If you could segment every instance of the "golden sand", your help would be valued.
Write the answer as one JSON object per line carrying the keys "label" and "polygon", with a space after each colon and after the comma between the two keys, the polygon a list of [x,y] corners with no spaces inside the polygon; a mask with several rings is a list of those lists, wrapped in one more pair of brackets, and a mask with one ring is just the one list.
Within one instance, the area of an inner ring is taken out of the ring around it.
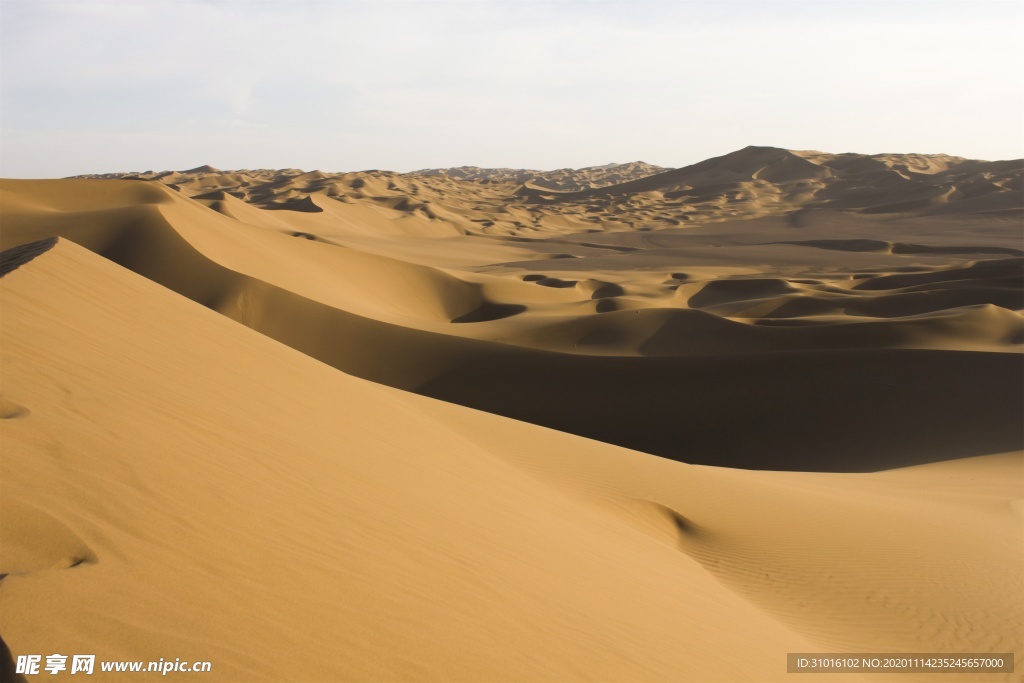
{"label": "golden sand", "polygon": [[211,660],[211,673],[169,675],[198,680],[787,681],[787,652],[1015,652],[1024,655],[1024,444],[1022,164],[932,155],[840,155],[752,147],[680,170],[637,163],[551,172],[465,168],[416,172],[191,171],[0,183],[0,237],[5,273],[0,281],[0,439],[0,633],[13,655],[88,652],[108,660]]}

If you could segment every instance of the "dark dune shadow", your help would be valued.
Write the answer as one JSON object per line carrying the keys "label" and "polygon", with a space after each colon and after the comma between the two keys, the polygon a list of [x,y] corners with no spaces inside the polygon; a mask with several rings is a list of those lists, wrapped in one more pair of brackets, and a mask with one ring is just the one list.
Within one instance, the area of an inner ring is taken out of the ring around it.
{"label": "dark dune shadow", "polygon": [[501,304],[486,302],[475,309],[459,317],[452,320],[453,323],[470,323],[490,321],[501,319],[513,316],[526,311],[526,306],[515,304]]}
{"label": "dark dune shadow", "polygon": [[36,257],[52,248],[57,242],[57,237],[51,237],[10,248],[0,253],[0,278],[30,261]]}
{"label": "dark dune shadow", "polygon": [[910,350],[843,350],[839,351],[682,358],[603,358],[535,353],[518,361],[469,360],[422,386],[418,392],[436,398],[684,462],[751,469],[867,472],[1024,448],[1024,358],[1016,354]]}

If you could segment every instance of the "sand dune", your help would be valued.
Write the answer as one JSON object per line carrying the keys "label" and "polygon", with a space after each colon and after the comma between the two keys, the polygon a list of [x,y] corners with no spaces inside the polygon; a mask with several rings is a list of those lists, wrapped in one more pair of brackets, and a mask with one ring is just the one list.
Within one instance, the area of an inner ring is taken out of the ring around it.
{"label": "sand dune", "polygon": [[[898,223],[908,242],[877,239],[895,229],[890,221],[830,213],[801,218],[804,228],[789,228],[790,216],[650,232],[571,233],[542,240],[487,239],[478,235],[400,235],[390,227],[404,211],[309,197],[339,207],[336,213],[260,209],[237,198],[192,200],[154,184],[77,180],[48,183],[5,181],[5,245],[57,233],[167,287],[347,373],[457,403],[684,461],[755,468],[859,471],[1017,449],[1021,430],[1022,259],[1011,256],[1017,224],[1000,218],[972,219],[904,219]],[[795,418],[815,425],[810,431],[779,428]],[[74,211],[67,203],[80,194],[86,211]],[[733,428],[733,414],[745,415],[746,429]],[[210,200],[231,203],[229,212],[207,205]],[[784,401],[769,401],[782,382]],[[777,239],[797,229],[801,239]],[[818,406],[821,391],[835,397]]]}
{"label": "sand dune", "polygon": [[[344,376],[64,241],[54,251],[4,280],[4,331],[21,332],[4,338],[6,392],[35,410],[30,418],[5,423],[5,546],[3,631],[15,652],[55,644],[135,659],[173,655],[215,661],[221,679],[309,680],[435,677],[545,679],[697,676],[742,678],[771,668],[776,651],[805,642],[720,585],[684,555],[616,521],[614,517],[532,479],[407,401],[406,394]],[[729,636],[735,663],[725,653],[694,663],[692,653]],[[44,433],[64,444],[47,459],[36,458],[37,441]],[[57,380],[30,358],[71,369]],[[143,385],[154,402],[139,403],[131,394]],[[55,408],[62,393],[72,398],[61,410]]]}
{"label": "sand dune", "polygon": [[62,648],[133,660],[181,657],[214,662],[213,680],[508,680],[759,681],[785,678],[786,651],[1024,652],[1021,456],[1024,443],[1024,254],[1020,218],[1024,164],[911,154],[858,155],[753,147],[672,171],[640,162],[546,172],[466,167],[409,173],[191,169],[60,180],[0,182],[3,420],[0,633],[14,655]]}
{"label": "sand dune", "polygon": [[[461,679],[768,680],[785,677],[778,662],[785,651],[818,647],[1002,650],[1018,645],[1019,525],[1002,501],[1018,496],[1019,459],[999,455],[945,469],[886,473],[855,480],[829,475],[774,474],[687,467],[405,394],[336,373],[64,241],[3,280],[5,391],[36,411],[5,424],[5,565],[3,629],[15,652],[56,643],[134,660],[173,655],[215,661],[222,679],[414,678],[439,675]],[[40,460],[38,439],[64,444]],[[993,545],[975,535],[979,524],[1000,541]],[[922,533],[943,540],[921,553]],[[823,517],[820,500],[839,495]],[[866,538],[864,528],[884,528],[887,534]],[[148,398],[140,403],[133,390],[145,386]],[[979,621],[993,628],[959,628]],[[66,368],[58,379],[47,367]]]}

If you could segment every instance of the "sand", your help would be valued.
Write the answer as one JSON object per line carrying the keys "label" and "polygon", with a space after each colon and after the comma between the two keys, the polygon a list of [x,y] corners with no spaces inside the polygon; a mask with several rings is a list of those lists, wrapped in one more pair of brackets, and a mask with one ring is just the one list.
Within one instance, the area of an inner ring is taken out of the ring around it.
{"label": "sand", "polygon": [[464,167],[406,173],[194,170],[58,180],[0,181],[2,448],[0,463],[0,633],[13,655],[88,652],[107,660],[191,659],[213,662],[205,680],[429,680],[762,681],[786,679],[787,652],[1009,652],[1024,653],[1024,422],[1022,162],[978,162],[942,155],[859,155],[749,148],[689,167],[667,171],[641,162],[547,172]]}

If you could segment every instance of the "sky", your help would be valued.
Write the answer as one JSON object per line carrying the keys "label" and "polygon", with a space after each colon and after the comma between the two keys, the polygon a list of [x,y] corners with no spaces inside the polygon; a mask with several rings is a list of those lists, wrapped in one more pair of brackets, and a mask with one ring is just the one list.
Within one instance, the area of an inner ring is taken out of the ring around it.
{"label": "sky", "polygon": [[641,160],[668,167],[682,166],[753,144],[826,151],[946,153],[989,160],[1024,157],[1024,84],[1019,73],[1024,35],[1024,2],[859,1],[658,2],[431,0],[195,0],[110,2],[31,0],[0,0],[0,177],[51,177],[120,171],[181,170],[207,163],[222,169],[291,168],[350,171],[376,168],[399,171],[466,165],[549,169]]}

